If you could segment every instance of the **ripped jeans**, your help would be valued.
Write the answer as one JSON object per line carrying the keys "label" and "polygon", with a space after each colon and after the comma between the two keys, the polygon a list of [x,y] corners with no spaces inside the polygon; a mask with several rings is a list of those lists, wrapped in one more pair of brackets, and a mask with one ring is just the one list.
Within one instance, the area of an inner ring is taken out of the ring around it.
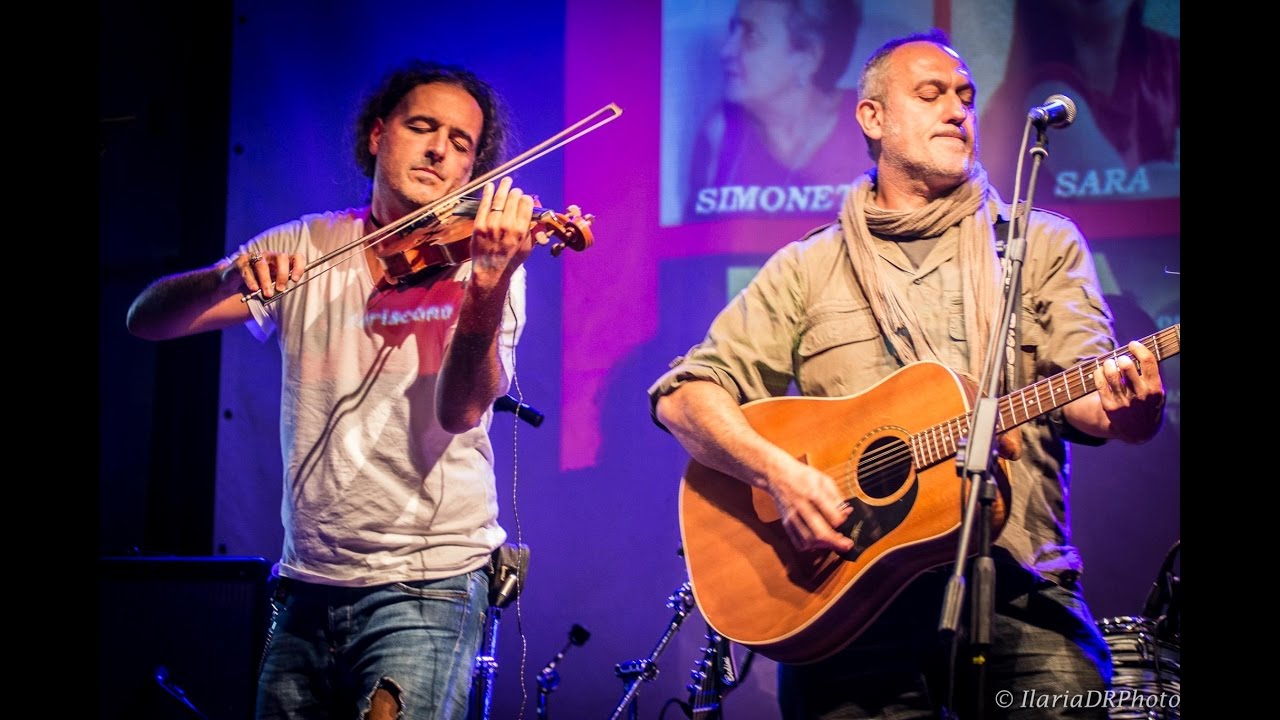
{"label": "ripped jeans", "polygon": [[407,582],[363,588],[325,586],[283,578],[273,598],[271,625],[259,675],[256,715],[257,720],[354,720],[367,717],[373,703],[392,710],[389,716],[409,720],[464,719],[467,713],[474,661],[481,644],[488,598],[488,576],[483,569],[441,580]]}

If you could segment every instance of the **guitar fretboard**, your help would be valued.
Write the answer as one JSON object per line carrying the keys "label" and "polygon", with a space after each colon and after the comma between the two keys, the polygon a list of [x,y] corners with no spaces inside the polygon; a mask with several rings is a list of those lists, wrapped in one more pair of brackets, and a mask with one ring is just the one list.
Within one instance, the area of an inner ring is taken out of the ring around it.
{"label": "guitar fretboard", "polygon": [[[1095,391],[1094,371],[1107,360],[1130,355],[1125,346],[1110,353],[1090,359],[1062,372],[1004,396],[998,402],[997,433],[1003,432]],[[968,413],[952,418],[913,435],[911,439],[913,459],[917,468],[925,468],[956,454],[960,440],[968,435],[970,417]],[[1180,322],[1153,334],[1139,341],[1161,361],[1180,353]]]}

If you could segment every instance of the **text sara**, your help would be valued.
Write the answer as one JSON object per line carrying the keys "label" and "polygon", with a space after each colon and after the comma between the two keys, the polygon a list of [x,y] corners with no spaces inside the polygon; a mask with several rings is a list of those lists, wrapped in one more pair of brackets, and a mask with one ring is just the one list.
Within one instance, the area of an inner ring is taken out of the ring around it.
{"label": "text sara", "polygon": [[1063,171],[1056,174],[1055,181],[1054,195],[1063,198],[1139,195],[1149,193],[1151,189],[1145,166],[1140,166],[1131,173],[1125,168],[1092,169],[1084,172],[1076,171]]}

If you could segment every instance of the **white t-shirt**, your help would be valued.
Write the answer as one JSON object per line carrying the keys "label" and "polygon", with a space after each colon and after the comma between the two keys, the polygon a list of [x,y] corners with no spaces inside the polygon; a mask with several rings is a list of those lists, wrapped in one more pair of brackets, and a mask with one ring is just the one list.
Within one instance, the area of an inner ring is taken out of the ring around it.
{"label": "white t-shirt", "polygon": [[[401,289],[377,290],[361,250],[356,257],[312,279],[265,308],[269,321],[249,325],[263,339],[276,326],[282,355],[281,440],[284,470],[282,513],[285,540],[278,572],[285,577],[329,585],[362,586],[457,575],[482,567],[507,534],[498,523],[492,448],[488,435],[493,410],[486,411],[480,426],[454,436],[437,423],[433,397],[445,349],[454,332],[471,262],[441,271],[433,280]],[[374,228],[365,224],[368,208],[309,215],[263,232],[242,248],[302,254],[307,263],[359,239]],[[500,392],[506,392],[514,372],[514,349],[525,324],[525,270],[522,266],[513,276],[504,314],[499,345],[502,369]]]}

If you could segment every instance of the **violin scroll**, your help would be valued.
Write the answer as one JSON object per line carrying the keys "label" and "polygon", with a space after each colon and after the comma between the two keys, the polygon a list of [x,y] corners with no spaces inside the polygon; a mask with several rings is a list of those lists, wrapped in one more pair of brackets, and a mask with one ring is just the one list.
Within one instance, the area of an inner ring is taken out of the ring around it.
{"label": "violin scroll", "polygon": [[592,246],[594,239],[590,227],[595,218],[592,214],[581,215],[577,206],[570,206],[568,215],[541,208],[535,209],[535,231],[540,228],[546,231],[549,236],[558,239],[549,249],[553,257],[558,257],[566,247],[581,252]]}

